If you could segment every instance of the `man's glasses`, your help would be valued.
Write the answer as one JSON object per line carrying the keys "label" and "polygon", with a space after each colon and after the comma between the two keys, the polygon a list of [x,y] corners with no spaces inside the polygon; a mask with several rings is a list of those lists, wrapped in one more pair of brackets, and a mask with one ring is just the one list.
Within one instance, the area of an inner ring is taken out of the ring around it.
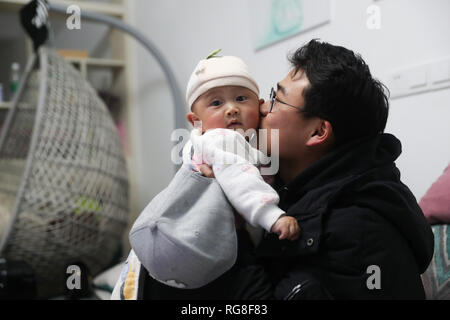
{"label": "man's glasses", "polygon": [[275,102],[276,101],[280,103],[297,109],[301,111],[305,111],[302,108],[292,105],[282,101],[276,97],[276,92],[273,87],[271,89],[270,96],[269,98],[271,102],[270,104],[269,113],[272,112]]}

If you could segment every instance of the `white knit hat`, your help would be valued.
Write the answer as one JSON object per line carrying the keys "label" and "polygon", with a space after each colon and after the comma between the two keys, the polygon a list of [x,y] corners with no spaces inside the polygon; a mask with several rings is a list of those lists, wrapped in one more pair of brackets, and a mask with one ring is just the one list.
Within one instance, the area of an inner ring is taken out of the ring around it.
{"label": "white knit hat", "polygon": [[189,109],[191,109],[193,104],[198,97],[210,89],[215,87],[226,86],[241,86],[247,88],[255,93],[259,98],[259,88],[256,82],[250,74],[248,67],[242,59],[234,56],[215,56],[216,52],[215,53],[200,61],[194,70],[188,82],[186,93],[186,99]]}

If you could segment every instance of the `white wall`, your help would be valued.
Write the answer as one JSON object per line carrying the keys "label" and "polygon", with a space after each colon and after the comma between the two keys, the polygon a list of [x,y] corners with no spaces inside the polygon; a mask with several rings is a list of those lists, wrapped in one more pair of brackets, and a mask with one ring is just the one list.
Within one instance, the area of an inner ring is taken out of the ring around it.
{"label": "white wall", "polygon": [[[241,56],[246,61],[260,85],[262,97],[266,98],[272,85],[284,77],[289,69],[286,55],[313,38],[320,38],[333,44],[342,45],[360,53],[369,65],[374,76],[384,80],[391,71],[450,55],[450,0],[332,0],[332,17],[330,23],[258,51],[253,50],[250,25],[251,9],[244,0],[163,0],[134,0],[131,5],[131,20],[135,27],[144,32],[161,50],[174,70],[183,95],[189,77],[198,60],[217,48],[223,48],[222,54]],[[397,162],[402,174],[402,179],[419,199],[450,161],[450,89],[392,100],[390,115],[386,131],[394,134],[403,142],[403,152]],[[139,203],[141,208],[168,183],[174,172],[170,157],[171,144],[170,135],[173,129],[173,114],[171,97],[163,74],[153,58],[137,45],[134,49],[135,61],[135,72],[133,93],[137,108],[138,140]],[[381,10],[381,30],[369,30],[365,24],[369,16],[366,11],[370,4],[377,4]]]}

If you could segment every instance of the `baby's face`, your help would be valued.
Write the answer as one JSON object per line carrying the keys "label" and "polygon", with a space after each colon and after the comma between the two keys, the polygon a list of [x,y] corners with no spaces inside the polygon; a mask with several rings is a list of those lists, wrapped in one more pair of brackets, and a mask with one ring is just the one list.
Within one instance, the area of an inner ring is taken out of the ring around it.
{"label": "baby's face", "polygon": [[210,89],[199,97],[193,104],[192,110],[197,120],[201,120],[203,131],[217,128],[240,129],[245,131],[249,129],[257,129],[259,126],[259,100],[255,93],[245,87],[235,86],[223,86]]}

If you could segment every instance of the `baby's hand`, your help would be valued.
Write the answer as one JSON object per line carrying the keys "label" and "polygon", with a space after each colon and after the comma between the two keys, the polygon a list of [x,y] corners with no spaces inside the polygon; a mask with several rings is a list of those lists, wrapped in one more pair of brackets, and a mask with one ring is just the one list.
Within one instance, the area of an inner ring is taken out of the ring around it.
{"label": "baby's hand", "polygon": [[279,235],[279,240],[286,239],[293,241],[298,239],[300,234],[300,229],[297,221],[294,217],[288,216],[282,216],[274,223],[271,229],[271,232]]}
{"label": "baby's hand", "polygon": [[211,178],[215,178],[214,171],[213,172],[212,167],[207,164],[199,164],[198,167],[202,174],[206,177]]}

